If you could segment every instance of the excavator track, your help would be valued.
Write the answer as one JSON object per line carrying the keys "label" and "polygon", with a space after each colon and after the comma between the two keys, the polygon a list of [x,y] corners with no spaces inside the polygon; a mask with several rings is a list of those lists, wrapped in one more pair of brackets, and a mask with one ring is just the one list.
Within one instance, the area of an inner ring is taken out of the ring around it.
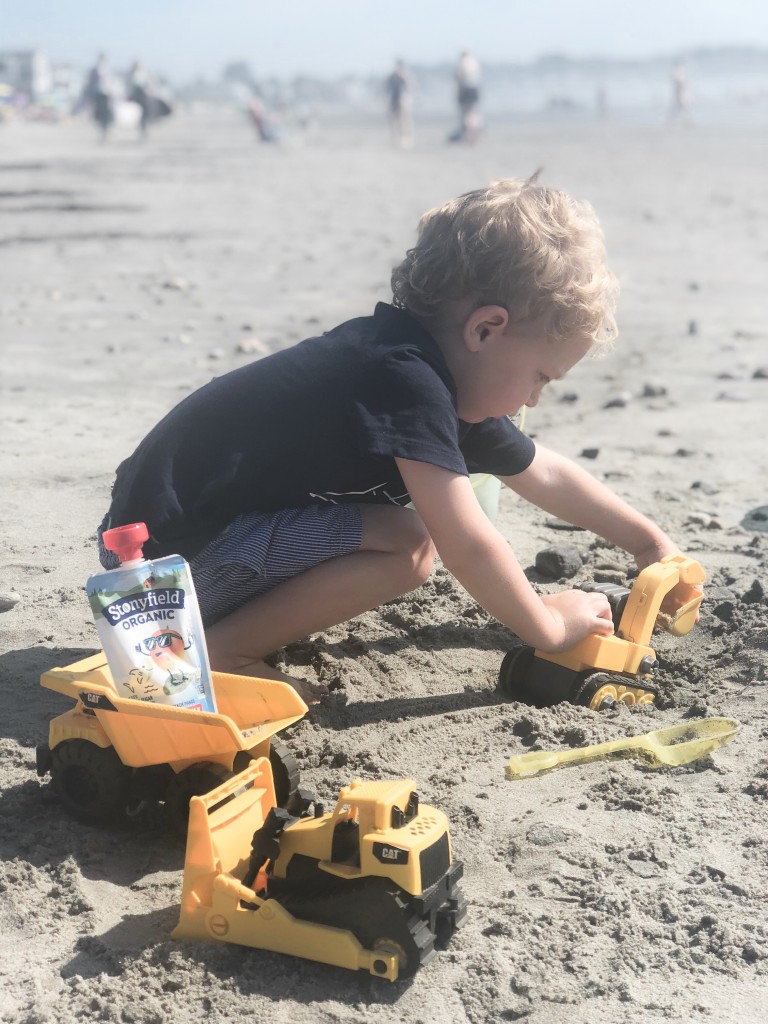
{"label": "excavator track", "polygon": [[631,677],[605,672],[594,672],[580,679],[574,690],[572,699],[573,703],[588,707],[592,710],[600,710],[614,706],[620,703],[631,706],[653,703],[658,695],[657,689],[642,677]]}
{"label": "excavator track", "polygon": [[[269,896],[277,901],[296,918],[347,930],[355,936],[364,948],[397,954],[399,963],[398,979],[410,978],[422,965],[428,964],[436,954],[436,935],[430,924],[430,915],[421,916],[406,895],[394,886],[369,878],[356,883],[330,886],[324,893],[312,895],[308,886],[287,884],[279,880],[269,880]],[[454,909],[455,927],[459,926],[464,915],[463,898],[459,893],[453,902],[460,904]]]}

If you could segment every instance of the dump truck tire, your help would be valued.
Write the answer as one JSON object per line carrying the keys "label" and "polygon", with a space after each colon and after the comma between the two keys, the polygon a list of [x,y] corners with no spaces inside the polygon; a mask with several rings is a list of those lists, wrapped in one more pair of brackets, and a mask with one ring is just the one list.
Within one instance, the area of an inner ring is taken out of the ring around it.
{"label": "dump truck tire", "polygon": [[272,737],[270,745],[270,762],[272,770],[276,802],[277,807],[289,808],[299,786],[300,774],[298,763],[286,745]]}
{"label": "dump truck tire", "polygon": [[102,748],[86,740],[74,739],[60,742],[50,753],[50,772],[55,793],[67,811],[77,820],[86,824],[104,824],[115,821],[124,816],[128,798],[131,769],[124,765],[112,747]]}
{"label": "dump truck tire", "polygon": [[182,837],[186,836],[189,816],[189,803],[192,796],[203,796],[234,775],[222,765],[202,762],[191,766],[175,775],[169,782],[164,799],[166,815],[172,829]]}

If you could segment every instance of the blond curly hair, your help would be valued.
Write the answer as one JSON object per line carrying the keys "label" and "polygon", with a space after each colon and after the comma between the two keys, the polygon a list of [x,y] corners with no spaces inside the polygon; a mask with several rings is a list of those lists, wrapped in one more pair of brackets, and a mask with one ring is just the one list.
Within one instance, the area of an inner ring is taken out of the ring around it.
{"label": "blond curly hair", "polygon": [[427,320],[436,316],[448,302],[469,297],[478,305],[500,305],[508,311],[511,323],[542,322],[549,337],[555,340],[578,337],[598,344],[615,338],[617,331],[614,313],[619,287],[615,277],[607,268],[603,234],[592,206],[565,193],[538,184],[535,176],[527,180],[508,178],[465,194],[425,213],[419,223],[417,243],[392,273],[393,304]]}

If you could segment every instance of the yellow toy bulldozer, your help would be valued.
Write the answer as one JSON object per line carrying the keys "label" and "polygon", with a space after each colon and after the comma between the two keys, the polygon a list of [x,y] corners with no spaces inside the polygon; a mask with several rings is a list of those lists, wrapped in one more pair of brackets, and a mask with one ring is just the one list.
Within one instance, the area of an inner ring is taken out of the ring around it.
{"label": "yellow toy bulldozer", "polygon": [[452,858],[446,816],[436,808],[420,805],[411,780],[355,782],[342,789],[335,809],[328,813],[302,790],[295,815],[275,806],[268,760],[255,760],[245,771],[204,796],[191,799],[181,914],[173,938],[225,941],[286,953],[371,974],[391,981],[407,978],[445,946],[466,915],[466,905],[458,886],[464,867]]}
{"label": "yellow toy bulldozer", "polygon": [[[609,584],[583,584],[579,589],[605,594],[611,606],[615,633],[609,636],[593,634],[568,650],[553,654],[540,651],[528,646],[517,647],[507,653],[501,664],[498,685],[508,696],[541,707],[568,702],[601,711],[621,703],[628,705],[652,703],[658,695],[651,678],[658,664],[654,650],[649,645],[653,629],[657,626],[677,636],[686,635],[694,626],[702,598],[701,587],[706,577],[700,563],[680,555],[672,555],[650,565],[640,572],[631,589]],[[670,616],[660,611],[666,594],[682,583],[689,588],[689,599]]]}

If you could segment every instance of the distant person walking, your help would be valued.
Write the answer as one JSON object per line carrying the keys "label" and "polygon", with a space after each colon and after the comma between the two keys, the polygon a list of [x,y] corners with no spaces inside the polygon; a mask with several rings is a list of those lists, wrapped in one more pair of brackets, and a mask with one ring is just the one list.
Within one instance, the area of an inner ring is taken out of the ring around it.
{"label": "distant person walking", "polygon": [[410,72],[402,60],[398,60],[386,83],[389,105],[389,119],[393,143],[401,148],[409,148],[413,143],[413,121],[412,117],[413,95],[413,80]]}
{"label": "distant person walking", "polygon": [[126,82],[126,93],[128,100],[138,105],[140,109],[140,119],[139,126],[142,139],[146,138],[148,128],[151,123],[171,114],[172,107],[168,97],[161,94],[162,92],[153,82],[150,76],[140,61],[135,60],[129,72]]}
{"label": "distant person walking", "polygon": [[112,80],[106,57],[103,53],[98,56],[95,66],[89,71],[85,85],[74,109],[75,114],[85,109],[89,109],[99,129],[102,141],[106,140],[109,129],[114,120],[114,92]]}
{"label": "distant person walking", "polygon": [[457,100],[459,112],[459,129],[449,137],[449,141],[473,143],[477,140],[480,126],[478,107],[480,98],[481,68],[479,61],[467,49],[461,53],[456,69],[455,78],[457,89]]}
{"label": "distant person walking", "polygon": [[683,64],[679,63],[674,68],[671,75],[671,102],[669,114],[670,120],[682,122],[686,121],[690,112],[691,99],[686,70]]}
{"label": "distant person walking", "polygon": [[268,112],[258,87],[254,86],[247,107],[248,116],[257,133],[259,140],[266,143],[280,142],[281,137],[280,121],[275,115]]}

